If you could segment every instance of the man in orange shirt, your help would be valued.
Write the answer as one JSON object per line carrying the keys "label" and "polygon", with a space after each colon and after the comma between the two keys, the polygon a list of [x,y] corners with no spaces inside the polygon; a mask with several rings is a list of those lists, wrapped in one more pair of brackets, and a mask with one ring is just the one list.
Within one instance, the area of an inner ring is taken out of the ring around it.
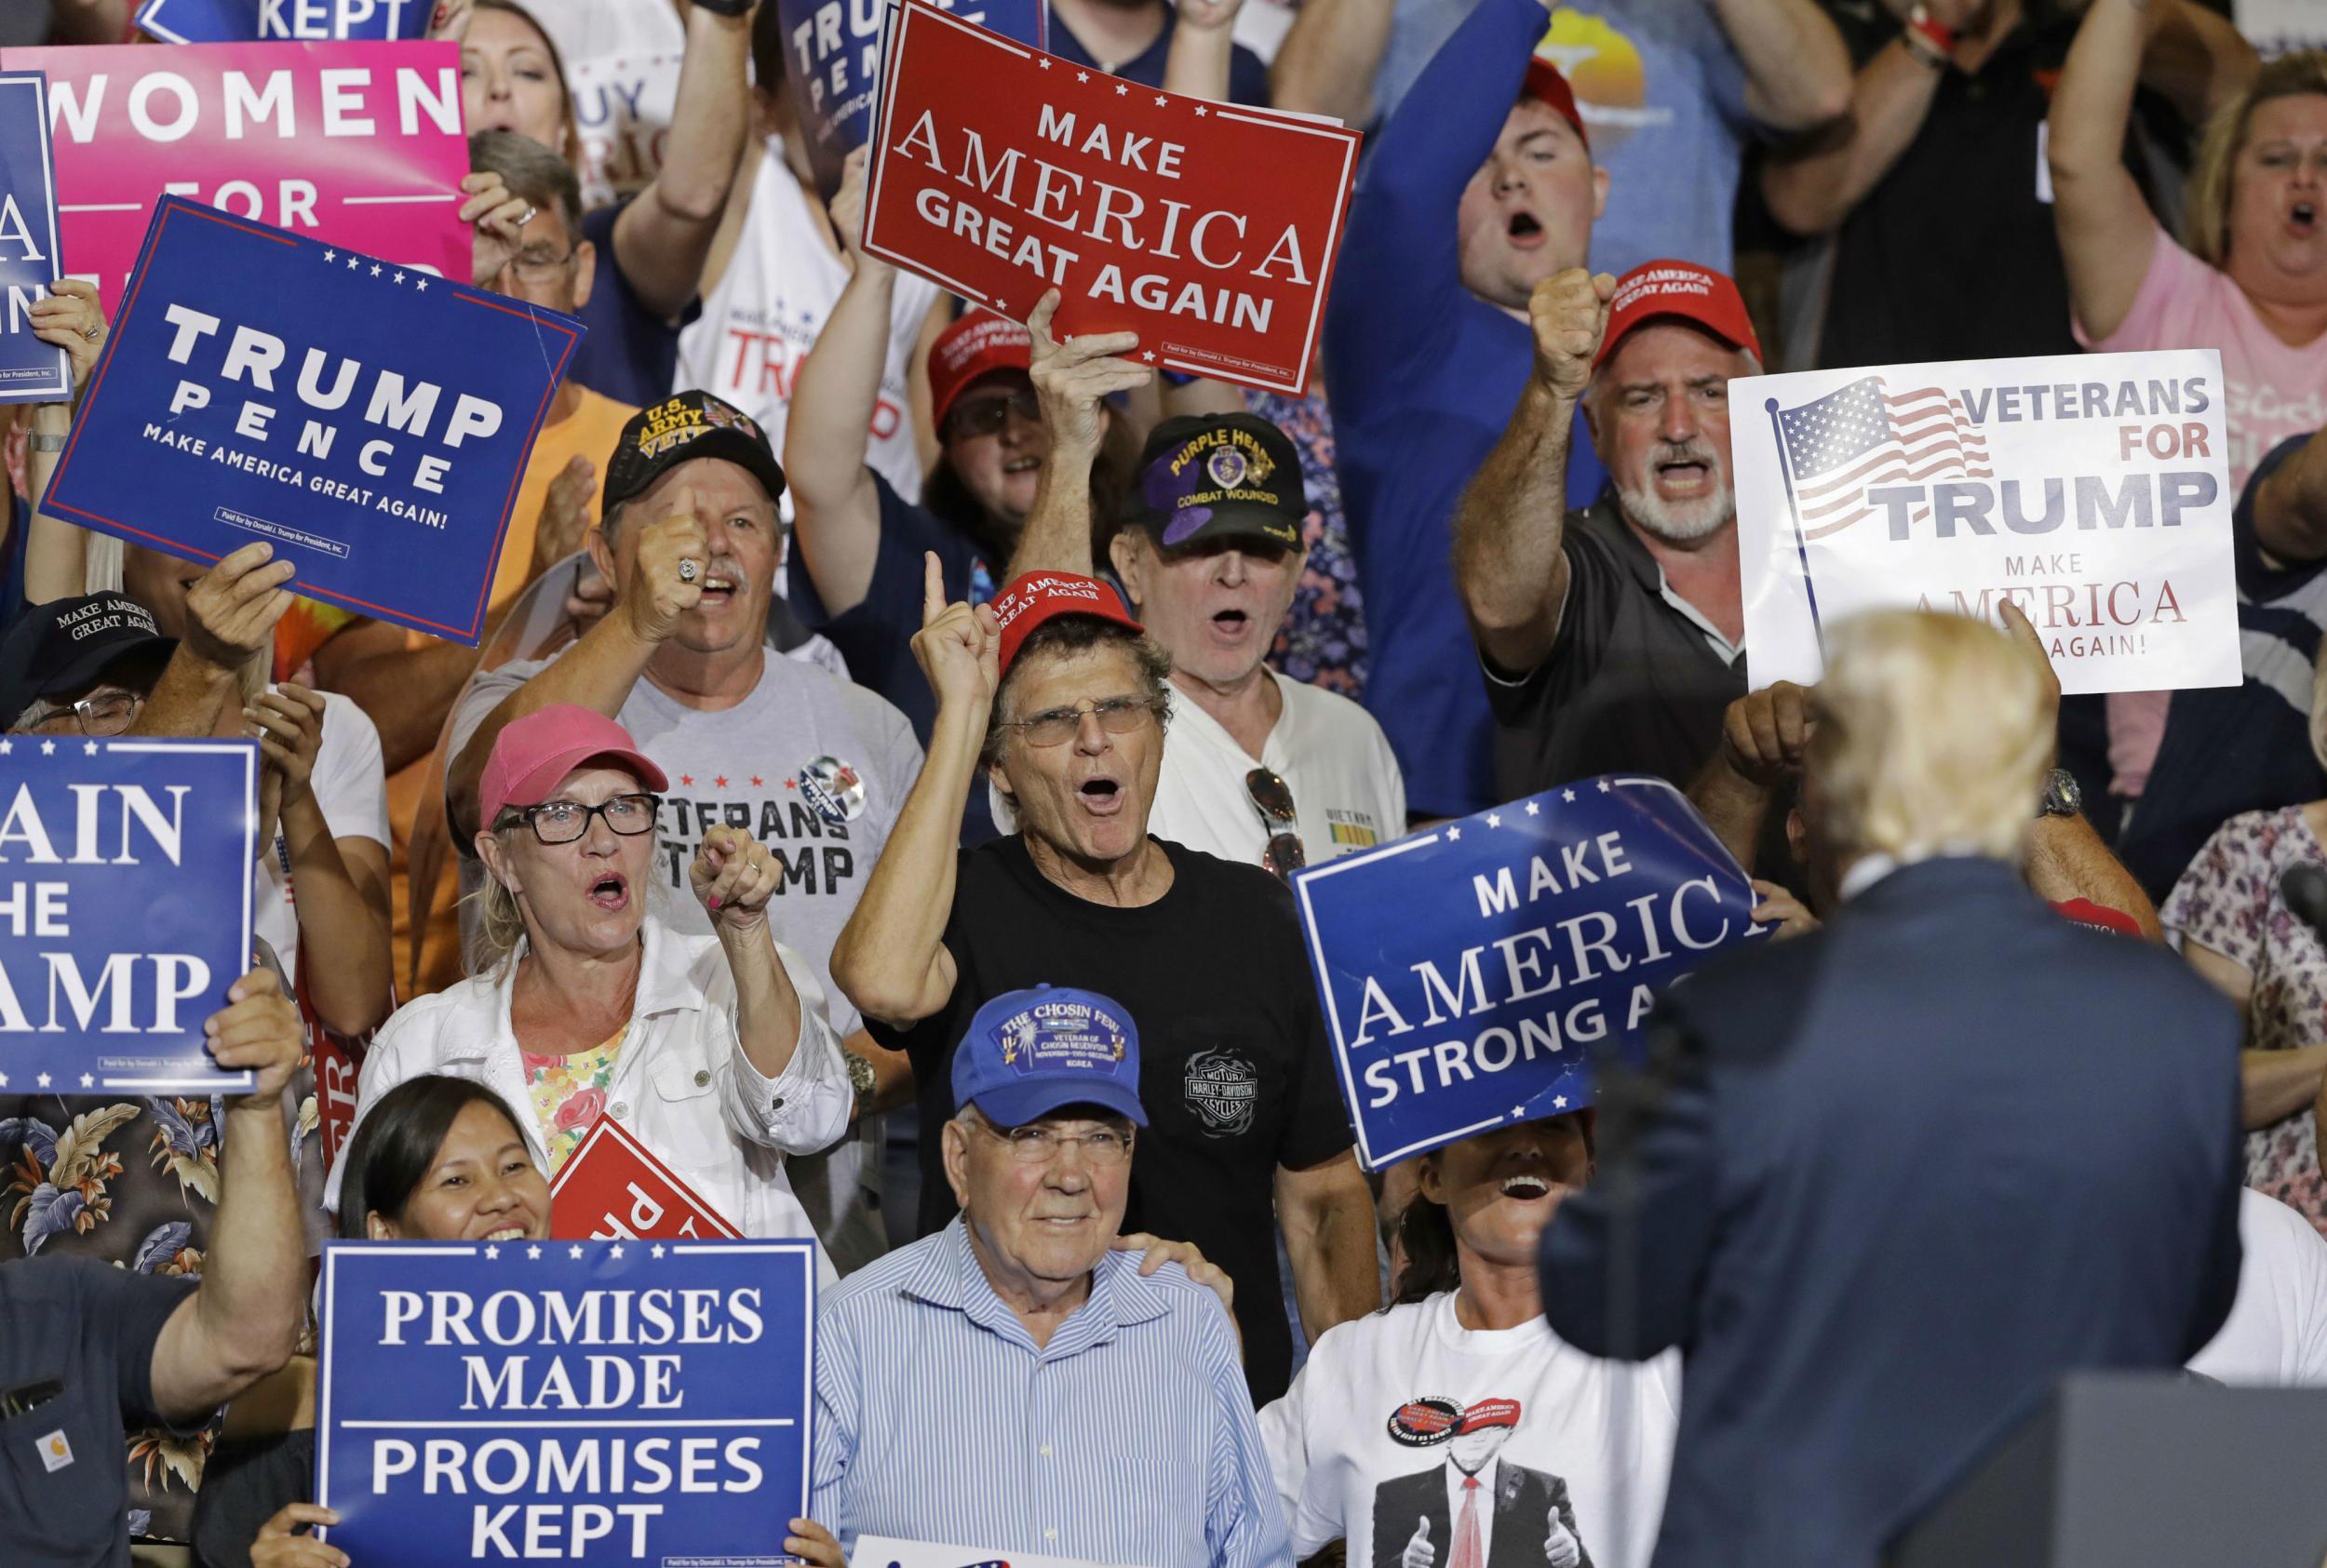
{"label": "man in orange shirt", "polygon": [[[415,822],[424,805],[441,811],[441,761],[435,754],[443,723],[478,660],[477,650],[383,622],[356,618],[313,650],[314,685],[351,697],[371,717],[380,733],[387,777],[397,983],[400,1000],[451,985],[463,975],[452,878],[439,876],[416,934],[407,883]],[[475,221],[474,282],[480,288],[567,314],[579,314],[592,290],[594,247],[583,236],[579,187],[571,168],[554,153],[513,133],[485,130],[471,137],[472,174],[464,183]],[[489,600],[496,621],[534,578],[578,551],[599,504],[597,457],[613,449],[633,409],[568,380],[561,385],[532,453],[513,509]]]}

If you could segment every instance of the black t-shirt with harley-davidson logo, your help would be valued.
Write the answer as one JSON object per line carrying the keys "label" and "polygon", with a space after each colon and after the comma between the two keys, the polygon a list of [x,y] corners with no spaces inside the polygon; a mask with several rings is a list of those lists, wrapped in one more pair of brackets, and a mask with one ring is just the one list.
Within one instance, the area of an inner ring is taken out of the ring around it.
{"label": "black t-shirt with harley-davidson logo", "polygon": [[950,1058],[980,1005],[999,994],[1043,984],[1094,990],[1123,1005],[1136,1025],[1140,1045],[1140,1098],[1151,1123],[1137,1141],[1125,1228],[1192,1242],[1232,1277],[1249,1382],[1257,1403],[1278,1398],[1290,1381],[1291,1342],[1274,1243],[1273,1178],[1278,1168],[1305,1169],[1339,1155],[1353,1144],[1289,893],[1266,871],[1166,843],[1175,882],[1159,901],[1126,909],[1090,903],[1051,885],[1035,867],[1019,836],[959,851],[956,895],[944,937],[960,978],[946,1009],[904,1032],[867,1021],[879,1043],[910,1053],[918,1084],[923,1179],[919,1223],[923,1236],[944,1227],[955,1212],[936,1130],[953,1112]]}

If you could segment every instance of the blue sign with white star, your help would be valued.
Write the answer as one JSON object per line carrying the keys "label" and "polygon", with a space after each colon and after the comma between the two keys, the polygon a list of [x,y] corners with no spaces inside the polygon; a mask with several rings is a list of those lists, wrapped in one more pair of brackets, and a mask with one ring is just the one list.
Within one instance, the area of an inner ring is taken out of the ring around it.
{"label": "blue sign with white star", "polygon": [[[87,738],[74,729],[63,734],[0,734],[0,1091],[60,1093],[207,1094],[249,1091],[253,1074],[218,1070],[205,1049],[204,1022],[227,1002],[226,991],[250,966],[258,753],[253,742]],[[92,632],[109,610],[98,602],[78,612]]]}
{"label": "blue sign with white star", "polygon": [[473,646],[478,641],[504,539],[528,460],[584,328],[571,317],[174,197],[160,201],[110,337],[49,489],[47,509],[71,521],[207,564],[257,540],[296,565],[293,592]]}
{"label": "blue sign with white star", "polygon": [[44,298],[62,271],[59,239],[59,209],[44,72],[0,72],[0,403],[61,401],[71,396],[70,363],[65,351],[35,338],[27,312],[33,302]]}
{"label": "blue sign with white star", "polygon": [[[827,200],[838,190],[846,155],[870,140],[882,30],[889,6],[839,5],[836,0],[773,0],[779,7],[787,72],[793,85],[807,151],[816,180]],[[1047,49],[1048,0],[933,0],[961,19],[1037,49]]]}
{"label": "blue sign with white star", "polygon": [[807,1506],[815,1270],[814,1241],[531,1241],[520,1239],[464,1242],[330,1242],[323,1250],[315,1500],[338,1511],[342,1523],[316,1533],[357,1562],[430,1568],[507,1561],[748,1565],[787,1563],[782,1540]]}
{"label": "blue sign with white star", "polygon": [[1657,993],[1719,950],[1768,935],[1749,916],[1758,900],[1747,876],[1677,789],[1660,778],[1610,776],[1584,780],[1302,870],[1292,879],[1300,920],[1362,1164],[1371,1170],[1495,1128],[1577,1110],[1592,1103],[1591,1060],[1605,1050],[1634,1052]]}

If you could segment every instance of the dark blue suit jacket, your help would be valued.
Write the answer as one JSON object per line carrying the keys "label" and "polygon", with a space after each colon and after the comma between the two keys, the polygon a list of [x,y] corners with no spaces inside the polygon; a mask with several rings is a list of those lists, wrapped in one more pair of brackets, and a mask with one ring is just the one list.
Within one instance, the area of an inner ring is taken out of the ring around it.
{"label": "dark blue suit jacket", "polygon": [[1947,858],[1905,866],[1870,888],[1822,931],[1706,968],[1668,993],[1651,1034],[1674,1064],[1674,1079],[1639,1140],[1641,1247],[1635,1321],[1609,1319],[1610,1150],[1594,1187],[1563,1202],[1542,1243],[1542,1293],[1552,1326],[1586,1351],[1644,1358],[1677,1343],[1686,1354],[1680,1428],[1655,1568],[1873,1568],[1889,1535],[2066,1371],[2175,1366],[2204,1345],[2226,1317],[2237,1286],[2240,1028],[2232,1008],[2168,951],[2062,920],[1998,862]]}

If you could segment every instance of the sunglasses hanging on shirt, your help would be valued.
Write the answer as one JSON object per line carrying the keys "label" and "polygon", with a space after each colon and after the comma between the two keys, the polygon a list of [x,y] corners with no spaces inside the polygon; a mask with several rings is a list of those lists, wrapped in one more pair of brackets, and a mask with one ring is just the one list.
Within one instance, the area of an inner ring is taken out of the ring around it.
{"label": "sunglasses hanging on shirt", "polygon": [[1248,797],[1271,835],[1263,853],[1262,864],[1281,880],[1288,881],[1291,874],[1306,865],[1305,851],[1297,830],[1297,812],[1289,787],[1278,773],[1264,766],[1253,769],[1244,776]]}

